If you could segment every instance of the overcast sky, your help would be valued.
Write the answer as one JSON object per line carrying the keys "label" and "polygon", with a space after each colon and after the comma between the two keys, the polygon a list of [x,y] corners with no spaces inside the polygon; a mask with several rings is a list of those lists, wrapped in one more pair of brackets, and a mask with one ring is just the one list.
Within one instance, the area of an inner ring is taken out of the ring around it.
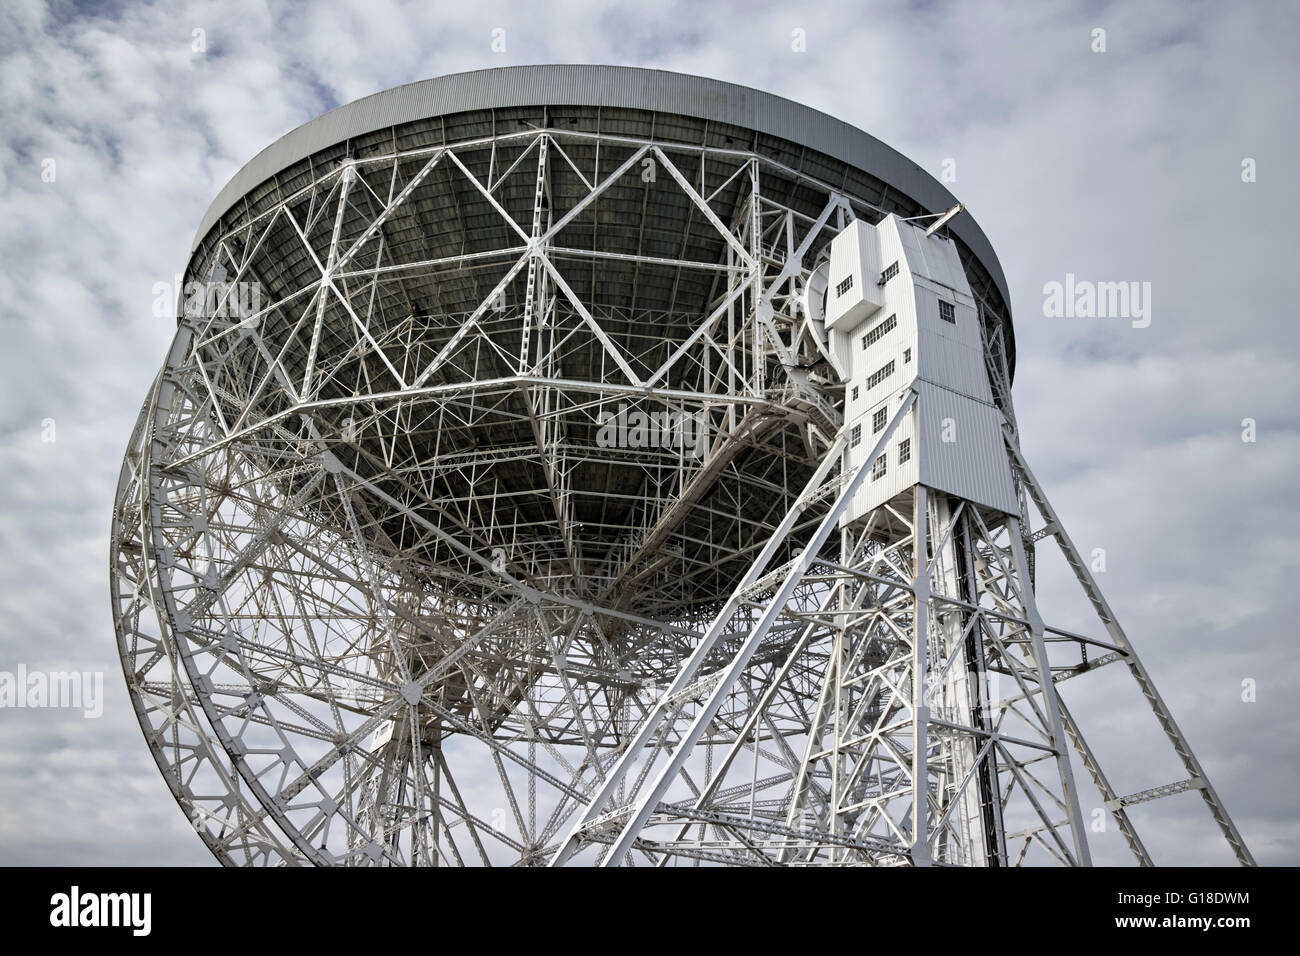
{"label": "overcast sky", "polygon": [[[524,63],[604,63],[665,68],[744,84],[798,100],[863,128],[937,175],[955,160],[953,190],[983,225],[1008,276],[1020,359],[1014,395],[1024,450],[1081,550],[1106,549],[1102,586],[1260,863],[1300,865],[1297,622],[1300,618],[1296,499],[1300,444],[1296,245],[1300,8],[1286,5],[1030,3],[1015,13],[973,3],[634,3],[357,2],[284,6],[261,3],[78,4],[7,0],[0,9],[0,462],[0,668],[104,671],[106,709],[97,721],[68,710],[0,710],[0,863],[212,863],[158,775],[129,705],[116,654],[108,596],[108,536],[114,488],[128,434],[174,328],[152,313],[153,285],[181,271],[202,212],[235,170],[276,138],[338,104],[403,83],[451,72]],[[1118,788],[1130,792],[1179,777],[1132,683],[1066,685]],[[1142,808],[1137,818],[1159,863],[1230,861],[1200,799],[1189,793]],[[1083,280],[1151,282],[1151,321],[1044,317],[1044,285],[1070,273]],[[1039,604],[1049,622],[1098,634],[1061,566],[1044,565]],[[1111,832],[1094,839],[1098,860],[1125,862]],[[506,52],[492,52],[493,29],[505,28]],[[1257,441],[1242,442],[1244,418],[1256,421]],[[807,52],[792,51],[792,31],[805,30]],[[205,30],[206,53],[192,52],[193,30]],[[1245,679],[1257,681],[1255,702],[1241,700]],[[1256,182],[1242,182],[1245,159],[1255,160]],[[1105,52],[1093,52],[1095,28],[1105,29]]]}

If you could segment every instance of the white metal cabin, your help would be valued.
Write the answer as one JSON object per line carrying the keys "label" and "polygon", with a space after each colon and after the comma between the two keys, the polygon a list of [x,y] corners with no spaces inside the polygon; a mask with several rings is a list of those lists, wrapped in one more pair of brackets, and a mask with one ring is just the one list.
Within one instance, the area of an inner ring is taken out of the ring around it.
{"label": "white metal cabin", "polygon": [[911,387],[919,393],[917,403],[900,423],[844,519],[847,524],[918,483],[1008,514],[1019,514],[1003,438],[1004,416],[994,403],[985,364],[977,310],[954,243],[937,234],[926,237],[924,229],[890,214],[877,225],[854,220],[832,241],[825,316],[831,350],[847,378],[845,416],[849,437],[848,460],[851,469],[862,464]]}

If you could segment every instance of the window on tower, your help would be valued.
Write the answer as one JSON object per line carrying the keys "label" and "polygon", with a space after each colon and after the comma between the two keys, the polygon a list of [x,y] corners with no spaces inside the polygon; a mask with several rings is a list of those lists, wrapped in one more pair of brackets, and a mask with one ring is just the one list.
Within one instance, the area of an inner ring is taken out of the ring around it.
{"label": "window on tower", "polygon": [[955,324],[955,308],[953,303],[941,300],[939,303],[939,317],[948,323]]}
{"label": "window on tower", "polygon": [[869,390],[882,382],[891,375],[892,375],[895,369],[895,364],[892,360],[883,367],[870,375],[867,382],[867,388]]}
{"label": "window on tower", "polygon": [[868,331],[862,341],[863,348],[865,349],[879,340],[886,334],[897,327],[896,314],[891,315]]}

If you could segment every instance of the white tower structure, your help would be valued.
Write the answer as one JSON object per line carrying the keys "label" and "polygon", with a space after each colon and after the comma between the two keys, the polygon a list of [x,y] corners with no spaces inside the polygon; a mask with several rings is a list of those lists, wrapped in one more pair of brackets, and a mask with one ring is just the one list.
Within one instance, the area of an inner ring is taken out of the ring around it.
{"label": "white tower structure", "polygon": [[832,356],[847,378],[846,420],[849,430],[848,468],[858,468],[895,411],[914,391],[918,403],[896,429],[893,444],[871,462],[871,477],[841,520],[848,525],[918,484],[1009,514],[1018,512],[1003,436],[1004,418],[995,403],[986,368],[978,312],[953,241],[890,215],[874,226],[857,219],[831,241],[826,322]]}
{"label": "white tower structure", "polygon": [[[1016,354],[1005,280],[987,238],[942,186],[876,139],[801,105],[729,84],[655,71],[571,66],[495,69],[421,82],[351,103],[286,135],[244,167],[216,199],[195,237],[173,343],[148,394],[124,462],[114,514],[110,581],[123,670],[146,739],[168,786],[208,847],[226,865],[1089,865],[1093,814],[1080,803],[1083,780],[1139,865],[1153,862],[1130,808],[1194,791],[1238,862],[1253,863],[1246,845],[1021,453],[1010,389]],[[1153,712],[1151,726],[1126,728],[1124,745],[1178,766],[1174,779],[1111,780],[1065,697],[1086,701],[1093,673],[1105,669]],[[1089,628],[1063,629],[1037,600],[1035,572],[1045,549],[1059,551],[1097,616]]]}

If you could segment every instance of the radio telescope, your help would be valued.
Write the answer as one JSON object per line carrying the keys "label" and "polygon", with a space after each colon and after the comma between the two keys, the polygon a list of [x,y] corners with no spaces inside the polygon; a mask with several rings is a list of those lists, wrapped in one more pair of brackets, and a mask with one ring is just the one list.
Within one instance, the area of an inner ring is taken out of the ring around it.
{"label": "radio telescope", "polygon": [[[1240,863],[1252,862],[1246,846],[1020,451],[1010,387],[1016,359],[1006,281],[987,238],[939,182],[874,138],[800,104],[722,82],[634,68],[547,66],[488,70],[416,83],[349,103],[285,135],[237,173],[201,221],[178,299],[176,336],[148,393],[122,467],[111,538],[111,597],[123,668],[145,738],[170,789],[213,854],[225,865],[1086,865],[1092,860],[1074,770],[1086,773],[1138,863],[1152,863],[1129,808],[1194,790]],[[1086,690],[1094,671],[1126,674],[1156,716],[1147,743],[1182,767],[1175,780],[1111,781],[1062,696]],[[1035,599],[1036,548],[1062,552],[1097,615],[1088,633],[1060,629]]]}

